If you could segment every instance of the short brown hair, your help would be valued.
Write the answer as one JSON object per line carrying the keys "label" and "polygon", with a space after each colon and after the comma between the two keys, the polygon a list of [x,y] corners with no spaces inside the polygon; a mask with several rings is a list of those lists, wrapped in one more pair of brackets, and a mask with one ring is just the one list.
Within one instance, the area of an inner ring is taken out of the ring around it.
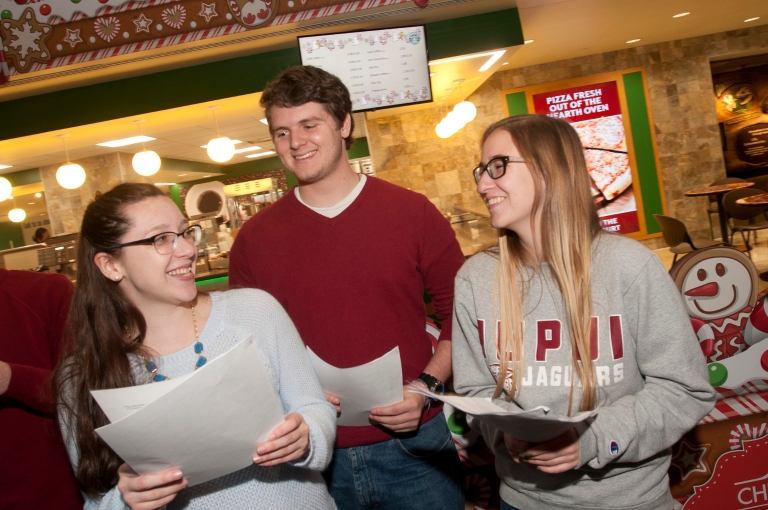
{"label": "short brown hair", "polygon": [[267,121],[271,124],[271,110],[273,106],[284,107],[296,107],[311,102],[320,103],[336,121],[338,128],[342,126],[347,115],[351,116],[350,135],[345,138],[346,150],[350,149],[354,141],[352,134],[354,130],[354,120],[352,116],[352,104],[349,92],[347,88],[338,77],[314,66],[294,66],[282,72],[274,79],[268,83],[261,97],[260,104],[265,110]]}

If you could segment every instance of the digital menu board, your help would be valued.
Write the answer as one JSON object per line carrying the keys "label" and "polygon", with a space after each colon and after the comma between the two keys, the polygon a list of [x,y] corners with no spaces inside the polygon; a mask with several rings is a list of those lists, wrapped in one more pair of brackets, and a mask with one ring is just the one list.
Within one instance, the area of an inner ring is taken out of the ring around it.
{"label": "digital menu board", "polygon": [[628,151],[624,116],[621,109],[617,82],[610,81],[532,95],[534,112],[563,119],[569,122],[577,132],[585,149],[585,154],[589,173],[592,179],[592,190],[603,230],[624,234],[636,232],[640,229],[636,202],[633,186],[632,170]]}
{"label": "digital menu board", "polygon": [[427,46],[424,25],[398,28],[298,37],[302,64],[315,66],[336,75],[348,88],[352,99],[353,111],[364,111],[433,101],[429,73]]}

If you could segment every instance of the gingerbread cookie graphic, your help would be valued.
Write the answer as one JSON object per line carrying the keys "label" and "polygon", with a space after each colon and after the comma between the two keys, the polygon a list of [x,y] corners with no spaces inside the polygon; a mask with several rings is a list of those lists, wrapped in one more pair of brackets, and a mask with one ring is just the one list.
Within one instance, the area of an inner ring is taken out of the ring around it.
{"label": "gingerbread cookie graphic", "polygon": [[249,28],[252,28],[268,24],[276,16],[279,5],[279,0],[229,0],[228,5],[231,12],[240,24]]}
{"label": "gingerbread cookie graphic", "polygon": [[0,20],[0,29],[8,63],[21,72],[26,72],[35,63],[47,63],[51,58],[50,52],[45,43],[52,34],[52,26],[38,23],[33,8],[27,8],[22,14],[18,20],[4,19]]}

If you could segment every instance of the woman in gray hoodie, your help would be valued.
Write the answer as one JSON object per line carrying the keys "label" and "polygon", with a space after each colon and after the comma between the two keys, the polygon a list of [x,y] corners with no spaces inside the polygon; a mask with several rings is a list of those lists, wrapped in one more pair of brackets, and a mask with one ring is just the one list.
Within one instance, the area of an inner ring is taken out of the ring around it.
{"label": "woman in gray hoodie", "polygon": [[482,162],[474,171],[477,189],[489,209],[491,224],[500,231],[499,245],[469,259],[456,278],[453,342],[454,387],[458,394],[491,398],[507,409],[529,409],[543,404],[562,416],[597,408],[595,417],[544,443],[530,444],[474,420],[471,425],[479,430],[495,454],[503,509],[672,509],[674,504],[667,481],[671,446],[713,408],[714,392],[708,381],[705,361],[675,286],[657,256],[636,241],[601,231],[582,148],[577,132],[565,121],[540,115],[522,115],[501,120],[488,128],[482,139]]}

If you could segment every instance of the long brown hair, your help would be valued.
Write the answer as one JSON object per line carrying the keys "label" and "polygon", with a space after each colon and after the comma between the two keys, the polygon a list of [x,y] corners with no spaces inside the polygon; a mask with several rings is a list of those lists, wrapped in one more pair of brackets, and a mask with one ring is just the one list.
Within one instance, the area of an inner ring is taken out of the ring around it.
{"label": "long brown hair", "polygon": [[[593,409],[596,404],[596,380],[590,350],[590,329],[593,306],[591,292],[591,277],[592,243],[601,230],[593,199],[582,145],[576,131],[565,121],[541,115],[521,115],[504,119],[490,126],[483,135],[483,144],[493,132],[500,129],[508,132],[531,172],[534,182],[533,210],[541,209],[540,225],[541,247],[537,246],[534,235],[534,249],[548,265],[564,301],[571,340],[572,362],[569,409],[571,413],[575,375],[580,380],[582,387],[579,409]],[[496,279],[496,292],[501,323],[501,367],[494,397],[499,397],[504,390],[505,376],[512,363],[512,387],[507,396],[511,401],[521,389],[524,359],[523,307],[531,275],[536,273],[535,265],[531,264],[536,255],[526,251],[516,232],[500,229],[498,269]],[[531,227],[534,232],[536,214],[531,214]]]}
{"label": "long brown hair", "polygon": [[[76,442],[79,453],[79,462],[76,469],[76,479],[81,490],[90,497],[98,497],[116,485],[118,480],[117,470],[122,461],[94,432],[96,428],[106,425],[110,422],[89,394],[91,390],[110,389],[135,385],[128,354],[143,353],[142,342],[147,330],[143,315],[123,294],[117,283],[106,278],[94,262],[95,254],[102,252],[117,255],[120,250],[110,250],[109,247],[120,243],[122,237],[130,227],[130,220],[125,215],[125,207],[164,194],[152,184],[124,183],[97,197],[88,206],[84,215],[78,243],[78,266],[76,286],[64,337],[68,353],[57,366],[53,375],[53,394],[58,405],[62,406],[63,425]],[[138,332],[138,336],[130,339],[126,331]]]}

